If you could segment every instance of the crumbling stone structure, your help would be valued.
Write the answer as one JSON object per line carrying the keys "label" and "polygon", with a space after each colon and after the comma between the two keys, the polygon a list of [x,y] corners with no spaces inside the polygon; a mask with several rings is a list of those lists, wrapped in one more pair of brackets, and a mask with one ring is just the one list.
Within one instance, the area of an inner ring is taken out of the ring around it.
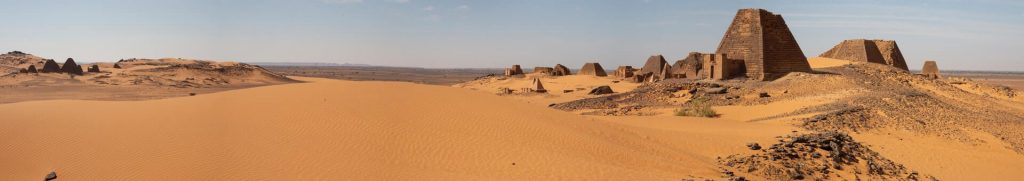
{"label": "crumbling stone structure", "polygon": [[922,74],[927,77],[936,79],[941,78],[941,76],[939,70],[935,61],[932,61],[928,60],[930,61],[925,61],[924,65],[922,69]]}
{"label": "crumbling stone structure", "polygon": [[614,73],[614,76],[622,78],[626,78],[633,77],[634,75],[634,68],[633,70],[632,66],[619,66]]}
{"label": "crumbling stone structure", "polygon": [[716,53],[727,55],[726,59],[742,60],[744,66],[741,70],[746,77],[755,80],[773,80],[791,72],[810,72],[811,68],[806,58],[786,24],[782,16],[763,9],[740,9],[722,39]]}
{"label": "crumbling stone structure", "polygon": [[514,65],[510,68],[506,68],[504,72],[505,77],[506,76],[510,76],[521,75],[523,74],[523,72],[521,68],[520,65]]}
{"label": "crumbling stone structure", "polygon": [[664,68],[664,66],[668,65],[668,64],[662,55],[658,54],[657,55],[653,55],[649,57],[645,63],[644,67],[642,67],[639,73],[640,74],[645,74],[649,73],[654,74],[660,74]]}
{"label": "crumbling stone structure", "polygon": [[554,76],[561,76],[572,75],[571,71],[565,66],[560,64],[556,64],[554,68],[554,72],[551,74]]}
{"label": "crumbling stone structure", "polygon": [[52,59],[47,59],[43,66],[43,69],[39,72],[44,73],[60,73],[61,71],[61,67]]}
{"label": "crumbling stone structure", "polygon": [[845,40],[831,49],[818,56],[822,57],[854,61],[875,63],[889,65],[904,70],[909,71],[903,56],[895,41],[889,40],[877,40],[854,39],[850,40]]}
{"label": "crumbling stone structure", "polygon": [[26,70],[28,74],[29,73],[38,73],[38,71],[36,67],[34,66],[36,65],[29,65]]}
{"label": "crumbling stone structure", "polygon": [[87,70],[87,72],[96,73],[100,72],[99,66],[95,64],[91,65]]}
{"label": "crumbling stone structure", "polygon": [[598,63],[586,63],[584,65],[579,72],[580,75],[592,75],[602,77],[607,76],[606,72],[605,71],[602,66]]}
{"label": "crumbling stone structure", "polygon": [[83,75],[84,73],[81,67],[82,66],[77,65],[73,59],[72,58],[68,58],[61,68],[61,71],[65,73],[77,75]]}
{"label": "crumbling stone structure", "polygon": [[674,78],[701,79],[702,72],[701,71],[703,68],[703,56],[707,53],[690,52],[687,57],[681,60],[676,61],[672,66],[673,79]]}
{"label": "crumbling stone structure", "polygon": [[522,92],[531,92],[544,93],[548,91],[543,87],[543,86],[539,78],[534,78],[532,82],[530,87],[524,88],[523,87]]}
{"label": "crumbling stone structure", "polygon": [[551,75],[554,71],[555,70],[551,67],[535,67],[533,71],[533,73],[538,73],[542,74]]}
{"label": "crumbling stone structure", "polygon": [[733,78],[742,74],[744,63],[742,60],[730,59],[727,55],[723,54],[704,54],[702,59],[704,60],[702,69],[705,74],[703,77],[714,80],[721,80]]}

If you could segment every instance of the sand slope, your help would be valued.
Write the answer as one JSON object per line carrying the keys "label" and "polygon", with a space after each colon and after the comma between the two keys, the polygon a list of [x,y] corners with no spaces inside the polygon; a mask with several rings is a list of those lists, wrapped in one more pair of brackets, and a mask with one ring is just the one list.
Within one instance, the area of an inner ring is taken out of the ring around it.
{"label": "sand slope", "polygon": [[255,180],[382,179],[487,179],[491,178],[524,179],[676,180],[695,170],[705,173],[713,172],[713,166],[695,168],[684,164],[699,159],[674,147],[648,140],[631,131],[606,122],[466,89],[405,83],[355,82],[320,79],[303,79],[312,82],[261,87],[198,96],[149,101],[117,102],[66,100],[0,104],[0,174],[0,180],[37,180],[53,169],[65,180]]}

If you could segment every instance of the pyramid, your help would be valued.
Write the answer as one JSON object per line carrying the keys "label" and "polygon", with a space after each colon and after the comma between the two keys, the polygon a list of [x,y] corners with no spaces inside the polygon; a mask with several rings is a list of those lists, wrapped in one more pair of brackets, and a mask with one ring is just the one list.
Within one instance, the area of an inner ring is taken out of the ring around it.
{"label": "pyramid", "polygon": [[599,76],[603,77],[608,75],[606,73],[599,63],[586,63],[581,69],[579,72],[580,75],[590,75]]}
{"label": "pyramid", "polygon": [[724,35],[716,53],[727,55],[727,59],[743,60],[744,66],[741,70],[748,78],[755,80],[772,80],[792,72],[810,72],[811,68],[806,58],[786,24],[782,16],[763,9],[739,9],[732,23]]}
{"label": "pyramid", "polygon": [[59,73],[61,72],[61,68],[55,61],[51,59],[47,59],[43,66],[43,69],[39,71],[42,73]]}
{"label": "pyramid", "polygon": [[666,61],[662,55],[658,54],[659,55],[653,55],[649,57],[645,63],[644,67],[642,67],[639,73],[640,74],[645,74],[649,73],[658,74],[663,71],[664,65],[668,65]]}
{"label": "pyramid", "polygon": [[27,73],[38,73],[38,71],[36,67],[34,66],[36,65],[29,65],[27,68]]}
{"label": "pyramid", "polygon": [[547,92],[545,88],[543,86],[539,78],[534,78],[534,79],[530,87],[534,92],[538,92],[541,93]]}
{"label": "pyramid", "polygon": [[559,76],[572,75],[571,71],[566,67],[565,66],[560,64],[556,64],[554,68],[554,73],[553,71],[552,75],[557,76]]}
{"label": "pyramid", "polygon": [[845,40],[831,49],[818,56],[822,57],[860,62],[868,62],[888,65],[905,70],[909,70],[901,53],[894,40],[876,40],[854,39],[852,40]]}
{"label": "pyramid", "polygon": [[75,63],[75,62],[72,58],[68,58],[61,68],[61,71],[65,73],[79,75],[83,75],[83,71],[81,67]]}
{"label": "pyramid", "polygon": [[939,70],[935,61],[925,61],[924,65],[922,69],[922,74],[930,78],[941,78]]}

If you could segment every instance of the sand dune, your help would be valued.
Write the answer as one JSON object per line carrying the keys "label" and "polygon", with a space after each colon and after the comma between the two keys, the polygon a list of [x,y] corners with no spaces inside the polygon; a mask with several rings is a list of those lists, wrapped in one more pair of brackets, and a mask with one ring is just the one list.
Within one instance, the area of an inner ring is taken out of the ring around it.
{"label": "sand dune", "polygon": [[532,179],[675,180],[694,172],[714,173],[713,167],[693,168],[685,163],[704,159],[671,146],[649,140],[629,130],[618,127],[613,124],[471,90],[405,83],[355,82],[318,79],[303,79],[312,83],[269,86],[190,97],[146,101],[118,102],[67,100],[26,102],[0,105],[0,136],[0,173],[0,180],[35,180],[54,169],[66,180],[256,180],[379,179],[480,179],[495,178]]}

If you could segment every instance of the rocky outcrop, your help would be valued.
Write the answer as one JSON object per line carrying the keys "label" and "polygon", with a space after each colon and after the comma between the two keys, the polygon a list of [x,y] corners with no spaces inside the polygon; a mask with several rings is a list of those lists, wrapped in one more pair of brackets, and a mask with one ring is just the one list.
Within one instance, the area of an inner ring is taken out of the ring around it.
{"label": "rocky outcrop", "polygon": [[60,65],[56,63],[53,59],[47,59],[43,66],[43,69],[39,71],[42,73],[61,73],[61,69]]}
{"label": "rocky outcrop", "polygon": [[603,85],[605,86],[600,86],[591,90],[588,94],[591,95],[597,95],[610,94],[615,92],[609,87],[611,86]]}
{"label": "rocky outcrop", "polygon": [[113,68],[117,69],[121,69],[122,68],[119,63],[115,63],[113,66]]}
{"label": "rocky outcrop", "polygon": [[602,77],[607,76],[606,72],[605,71],[602,66],[598,63],[586,63],[581,69],[579,72],[580,75],[590,75]]}

